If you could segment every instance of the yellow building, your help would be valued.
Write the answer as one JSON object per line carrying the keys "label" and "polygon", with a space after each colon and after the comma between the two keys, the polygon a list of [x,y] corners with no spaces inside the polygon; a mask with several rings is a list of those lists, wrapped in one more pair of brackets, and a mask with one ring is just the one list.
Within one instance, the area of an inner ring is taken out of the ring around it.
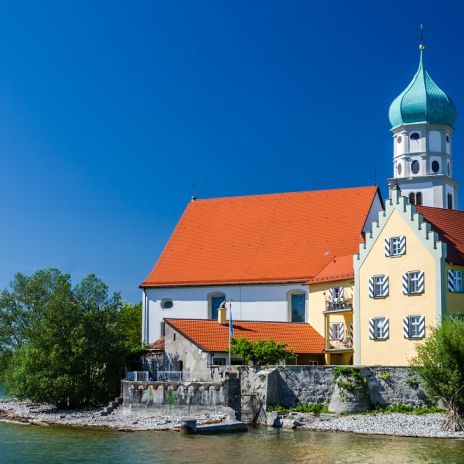
{"label": "yellow building", "polygon": [[415,354],[416,345],[426,337],[430,327],[438,325],[446,314],[464,315],[464,243],[463,239],[464,221],[464,212],[460,211],[411,205],[399,190],[393,190],[384,211],[380,213],[378,221],[373,223],[372,231],[366,235],[365,243],[360,245],[360,252],[354,259],[355,280],[354,311],[354,363],[364,365],[406,365]]}

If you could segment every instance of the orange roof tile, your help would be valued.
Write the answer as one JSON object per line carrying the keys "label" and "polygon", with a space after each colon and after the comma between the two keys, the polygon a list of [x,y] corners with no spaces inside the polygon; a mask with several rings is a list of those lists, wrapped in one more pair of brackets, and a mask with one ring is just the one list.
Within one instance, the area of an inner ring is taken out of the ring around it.
{"label": "orange roof tile", "polygon": [[[260,339],[265,340],[273,340],[279,343],[286,343],[293,352],[299,354],[316,354],[323,353],[324,347],[324,339],[313,327],[306,323],[269,322],[235,321],[233,325],[235,338],[245,338],[252,341]],[[229,325],[220,325],[216,320],[190,319],[182,319],[166,318],[165,322],[203,350],[209,352],[226,352],[228,348]]]}
{"label": "orange roof tile", "polygon": [[354,278],[353,255],[349,255],[345,256],[340,256],[335,258],[331,261],[314,277],[310,279],[310,283],[315,283],[329,281],[348,279]]}
{"label": "orange roof tile", "polygon": [[183,214],[158,261],[141,286],[176,286],[276,282],[303,282],[317,275],[334,257],[355,254],[362,239],[361,232],[378,189],[374,187],[353,188],[198,200],[190,202]]}
{"label": "orange roof tile", "polygon": [[416,206],[417,212],[424,216],[425,220],[431,224],[433,230],[439,234],[441,240],[447,243],[447,261],[456,264],[464,265],[464,211],[445,209],[432,207]]}
{"label": "orange roof tile", "polygon": [[161,337],[148,346],[149,351],[150,350],[154,350],[161,351],[165,349],[165,337]]}

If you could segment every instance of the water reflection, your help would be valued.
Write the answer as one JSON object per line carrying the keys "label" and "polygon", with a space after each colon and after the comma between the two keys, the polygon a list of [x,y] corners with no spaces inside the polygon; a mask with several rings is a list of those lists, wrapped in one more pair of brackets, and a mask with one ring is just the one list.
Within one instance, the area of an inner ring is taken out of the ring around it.
{"label": "water reflection", "polygon": [[104,463],[190,463],[194,464],[227,463],[265,463],[269,464],[306,463],[341,463],[345,464],[358,463],[464,463],[464,441],[433,439],[413,439],[394,437],[385,437],[283,430],[254,430],[247,434],[219,436],[192,436],[169,432],[147,432],[127,433],[93,430],[52,427],[47,428],[0,424],[0,463],[71,463],[75,462]]}

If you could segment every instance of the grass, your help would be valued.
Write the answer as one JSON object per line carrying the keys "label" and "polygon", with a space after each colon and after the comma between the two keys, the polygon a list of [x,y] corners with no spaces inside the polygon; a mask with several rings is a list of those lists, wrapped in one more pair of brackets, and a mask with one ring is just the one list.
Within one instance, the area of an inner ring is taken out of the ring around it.
{"label": "grass", "polygon": [[382,407],[378,406],[377,407],[362,414],[373,415],[381,413],[400,413],[420,415],[432,413],[437,413],[444,412],[444,410],[440,408],[433,406],[426,407],[420,406],[414,406],[399,404],[394,404],[386,407]]}
{"label": "grass", "polygon": [[311,413],[328,413],[329,411],[327,406],[321,403],[313,403],[307,404],[298,405],[294,407],[287,407],[280,405],[270,405],[267,407],[267,411],[271,412],[275,411],[280,412],[288,412]]}

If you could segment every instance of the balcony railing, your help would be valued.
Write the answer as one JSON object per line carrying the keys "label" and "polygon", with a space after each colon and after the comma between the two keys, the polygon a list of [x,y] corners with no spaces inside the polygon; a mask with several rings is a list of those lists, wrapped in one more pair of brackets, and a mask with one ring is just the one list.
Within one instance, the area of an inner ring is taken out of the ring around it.
{"label": "balcony railing", "polygon": [[334,302],[328,301],[326,301],[326,312],[335,311],[351,311],[352,309],[352,299],[341,299]]}
{"label": "balcony railing", "polygon": [[326,346],[326,350],[328,351],[335,350],[333,351],[342,350],[349,350],[353,348],[353,345],[352,340],[331,340],[328,342],[328,346]]}

